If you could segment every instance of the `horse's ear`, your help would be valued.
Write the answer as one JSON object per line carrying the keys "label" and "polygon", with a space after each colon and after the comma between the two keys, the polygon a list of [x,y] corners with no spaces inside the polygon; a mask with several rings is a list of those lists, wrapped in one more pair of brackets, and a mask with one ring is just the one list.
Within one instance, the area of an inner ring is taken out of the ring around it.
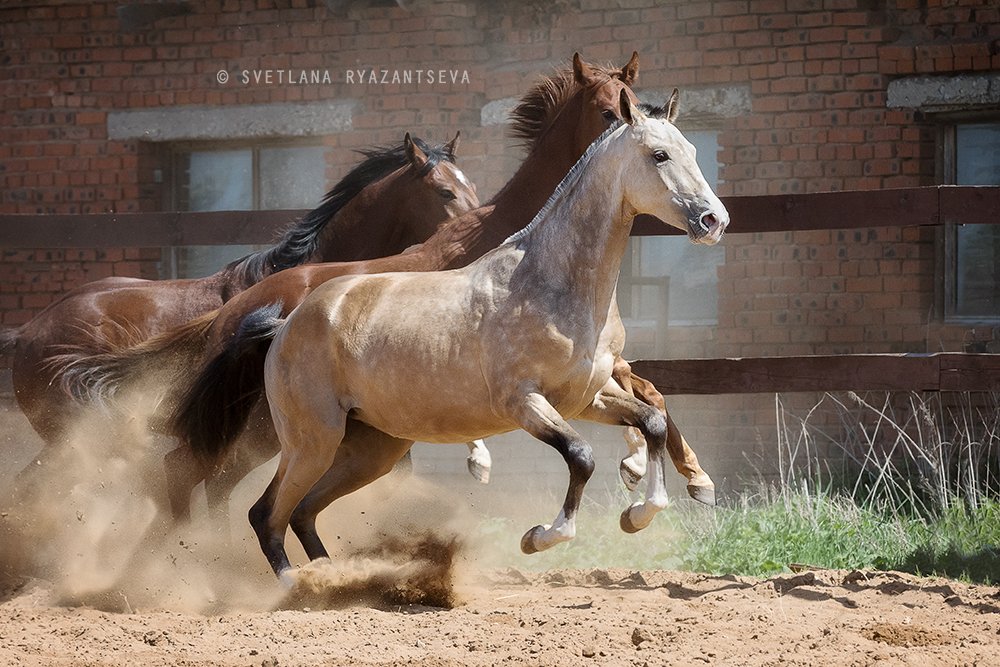
{"label": "horse's ear", "polygon": [[457,131],[455,137],[449,142],[445,145],[444,149],[452,161],[456,160],[455,159],[457,149],[460,143],[460,131]]}
{"label": "horse's ear", "polygon": [[404,138],[405,153],[408,160],[414,168],[420,170],[426,163],[428,158],[424,152],[412,139],[407,131]]}
{"label": "horse's ear", "polygon": [[589,85],[595,77],[595,73],[593,67],[582,60],[578,52],[573,55],[573,65],[574,79],[578,85],[583,86]]}
{"label": "horse's ear", "polygon": [[631,100],[626,89],[621,89],[619,99],[619,109],[622,120],[627,124],[632,125],[638,122],[642,122],[646,117],[642,112]]}
{"label": "horse's ear", "polygon": [[637,79],[639,70],[639,57],[637,51],[634,51],[629,61],[625,66],[621,68],[621,80],[627,85],[632,86]]}
{"label": "horse's ear", "polygon": [[667,110],[666,115],[667,120],[671,123],[674,123],[679,113],[678,103],[679,99],[679,90],[675,87],[666,105]]}

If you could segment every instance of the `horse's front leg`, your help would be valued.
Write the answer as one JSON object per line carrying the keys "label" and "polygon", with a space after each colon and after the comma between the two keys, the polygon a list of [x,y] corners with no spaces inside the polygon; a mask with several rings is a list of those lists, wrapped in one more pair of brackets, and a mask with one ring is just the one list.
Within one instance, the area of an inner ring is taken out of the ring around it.
{"label": "horse's front leg", "polygon": [[[624,391],[631,394],[643,402],[661,412],[667,423],[667,434],[666,449],[677,472],[688,480],[687,491],[694,500],[710,505],[716,505],[715,486],[711,478],[700,465],[697,457],[667,411],[663,397],[652,383],[632,373],[628,363],[619,357],[613,371],[613,377]],[[624,483],[629,490],[634,490],[639,480],[645,475],[647,454],[645,441],[637,428],[627,428],[624,437],[631,453],[620,462],[620,474]]]}
{"label": "horse's front leg", "polygon": [[667,420],[661,412],[639,400],[616,384],[610,379],[591,404],[578,418],[605,424],[626,426],[638,429],[648,446],[650,467],[647,482],[646,500],[635,503],[623,512],[620,519],[621,528],[626,532],[633,533],[648,526],[655,515],[668,504],[665,473],[665,456],[667,433]]}
{"label": "horse's front leg", "polygon": [[561,511],[551,525],[538,525],[527,532],[521,539],[521,550],[526,554],[535,553],[549,548],[559,543],[575,538],[575,518],[582,498],[584,487],[595,469],[591,446],[566,422],[556,410],[540,393],[533,392],[526,395],[516,408],[516,418],[523,429],[538,439],[553,447],[561,454],[569,469],[569,485]]}

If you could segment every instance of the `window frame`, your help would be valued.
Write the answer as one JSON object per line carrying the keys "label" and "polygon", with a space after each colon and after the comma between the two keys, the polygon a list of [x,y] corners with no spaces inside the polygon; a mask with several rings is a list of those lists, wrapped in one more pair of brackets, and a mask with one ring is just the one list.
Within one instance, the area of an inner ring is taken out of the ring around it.
{"label": "window frame", "polygon": [[[1000,325],[1000,314],[994,316],[961,314],[957,312],[958,296],[958,225],[947,222],[938,228],[938,253],[937,307],[940,320],[945,324],[962,325],[982,325],[993,326]],[[957,128],[961,125],[984,124],[1000,124],[1000,108],[989,110],[963,111],[934,114],[936,129],[935,181],[942,185],[957,185]]]}
{"label": "window frame", "polygon": [[[183,156],[195,152],[246,150],[251,151],[251,181],[252,201],[249,210],[261,210],[260,151],[264,149],[279,148],[319,148],[323,150],[325,158],[324,163],[327,168],[329,147],[320,136],[307,136],[303,137],[272,137],[248,139],[216,140],[186,140],[168,143],[161,162],[166,166],[162,192],[163,210],[180,212],[189,210],[180,190],[183,170]],[[177,249],[184,246],[168,246],[162,248],[159,274],[162,279],[179,279],[179,264]]]}
{"label": "window frame", "polygon": [[167,151],[168,175],[166,181],[164,210],[175,211],[188,211],[180,206],[185,203],[181,195],[182,156],[194,152],[246,150],[251,151],[252,204],[248,210],[261,210],[260,163],[260,151],[264,149],[279,148],[320,148],[327,152],[329,147],[318,137],[273,137],[252,140],[213,140],[203,141],[191,140],[170,143]]}

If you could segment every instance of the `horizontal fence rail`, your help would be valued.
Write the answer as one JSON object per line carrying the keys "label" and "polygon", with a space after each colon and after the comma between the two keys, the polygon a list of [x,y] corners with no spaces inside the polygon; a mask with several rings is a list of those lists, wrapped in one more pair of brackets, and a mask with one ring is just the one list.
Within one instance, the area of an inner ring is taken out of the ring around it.
{"label": "horizontal fence rail", "polygon": [[[1000,186],[937,186],[884,190],[753,196],[738,196],[722,198],[733,219],[728,233],[748,233],[955,224],[994,224],[1000,212]],[[0,249],[47,248],[157,247],[195,245],[264,244],[273,241],[277,232],[304,214],[305,210],[115,213],[68,215],[18,215],[0,214]],[[633,228],[634,236],[677,234],[682,233],[649,216],[639,216]]]}
{"label": "horizontal fence rail", "polygon": [[703,359],[643,360],[631,362],[632,371],[654,383],[664,395],[694,394],[771,393],[849,390],[860,391],[1000,391],[1000,354],[938,353],[929,355],[909,354],[868,354],[813,356]]}
{"label": "horizontal fence rail", "polygon": [[[802,392],[847,390],[924,391],[1000,391],[1000,354],[939,353],[935,354],[870,354],[722,359],[639,360],[631,363],[634,371],[652,381],[664,395]],[[749,233],[943,225],[1000,224],[1000,186],[934,186],[885,190],[732,197],[722,198],[733,219],[728,233]],[[57,215],[0,215],[0,249],[40,248],[156,247],[194,245],[263,244],[273,241],[278,231],[305,213],[303,210],[247,211]],[[640,216],[632,229],[635,237],[681,233],[649,216]]]}

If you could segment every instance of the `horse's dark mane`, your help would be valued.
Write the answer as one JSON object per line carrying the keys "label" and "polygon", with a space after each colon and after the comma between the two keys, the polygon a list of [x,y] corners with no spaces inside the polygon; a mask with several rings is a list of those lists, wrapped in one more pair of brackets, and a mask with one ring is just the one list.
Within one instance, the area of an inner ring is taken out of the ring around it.
{"label": "horse's dark mane", "polygon": [[[286,230],[276,245],[241,258],[227,265],[226,271],[239,274],[244,281],[256,283],[268,275],[309,261],[316,252],[321,233],[338,212],[367,186],[380,180],[409,163],[405,150],[405,145],[393,147],[377,147],[358,151],[365,158],[324,196],[319,206],[303,216],[299,221]],[[454,162],[454,157],[446,146],[431,147],[418,138],[413,137],[414,144],[427,155],[427,161],[418,175],[422,176],[432,170],[443,160]]]}

